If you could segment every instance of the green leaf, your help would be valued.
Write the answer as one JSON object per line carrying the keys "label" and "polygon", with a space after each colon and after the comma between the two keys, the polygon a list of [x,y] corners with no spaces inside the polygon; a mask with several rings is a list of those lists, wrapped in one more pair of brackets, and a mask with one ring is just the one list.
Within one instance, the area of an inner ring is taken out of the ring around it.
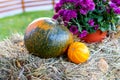
{"label": "green leaf", "polygon": [[103,17],[101,16],[98,17],[98,22],[101,22],[103,19]]}
{"label": "green leaf", "polygon": [[106,29],[102,27],[100,27],[100,30],[104,32],[105,30],[106,32]]}
{"label": "green leaf", "polygon": [[78,29],[81,33],[82,32],[82,28],[80,27],[78,27]]}
{"label": "green leaf", "polygon": [[111,30],[115,31],[116,29],[116,27],[114,23],[112,23],[110,27],[111,29]]}
{"label": "green leaf", "polygon": [[76,23],[78,27],[78,29],[81,33],[82,32],[82,28],[79,23]]}
{"label": "green leaf", "polygon": [[85,22],[88,22],[89,18],[85,17],[87,18],[84,18]]}
{"label": "green leaf", "polygon": [[109,29],[109,24],[105,22],[102,24],[101,23],[100,30],[103,31],[108,31]]}
{"label": "green leaf", "polygon": [[96,31],[92,28],[90,28],[89,31],[90,33],[94,33]]}

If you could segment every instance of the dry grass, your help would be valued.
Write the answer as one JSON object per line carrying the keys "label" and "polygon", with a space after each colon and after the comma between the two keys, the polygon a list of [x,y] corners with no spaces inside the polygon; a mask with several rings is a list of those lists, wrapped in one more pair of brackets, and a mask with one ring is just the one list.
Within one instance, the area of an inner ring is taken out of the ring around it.
{"label": "dry grass", "polygon": [[[75,64],[70,62],[66,55],[61,56],[56,58],[44,59],[28,54],[28,53],[24,46],[23,41],[23,36],[19,34],[15,34],[10,37],[10,38],[3,40],[5,41],[0,42],[0,80],[120,80],[120,39],[118,38],[116,39],[108,37],[104,41],[100,43],[88,44],[87,45],[90,49],[91,53],[91,57],[90,58],[86,63],[80,64]],[[106,60],[106,64],[101,65],[100,61],[102,58],[105,62]]]}

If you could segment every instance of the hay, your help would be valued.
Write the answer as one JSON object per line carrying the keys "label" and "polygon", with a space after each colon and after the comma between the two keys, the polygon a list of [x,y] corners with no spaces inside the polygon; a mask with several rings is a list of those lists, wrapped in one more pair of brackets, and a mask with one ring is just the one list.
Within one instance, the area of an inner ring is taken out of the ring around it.
{"label": "hay", "polygon": [[[91,53],[91,57],[90,58],[86,63],[80,64],[75,64],[69,61],[69,60],[66,55],[61,56],[56,58],[44,59],[28,54],[28,52],[25,48],[23,41],[23,36],[19,34],[15,34],[10,37],[10,38],[3,40],[5,41],[0,42],[0,80],[119,80],[120,78],[120,39],[114,39],[109,37],[104,40],[104,41],[100,43],[88,44],[87,45],[90,49]],[[107,62],[106,63],[105,65],[99,61],[102,59]]]}

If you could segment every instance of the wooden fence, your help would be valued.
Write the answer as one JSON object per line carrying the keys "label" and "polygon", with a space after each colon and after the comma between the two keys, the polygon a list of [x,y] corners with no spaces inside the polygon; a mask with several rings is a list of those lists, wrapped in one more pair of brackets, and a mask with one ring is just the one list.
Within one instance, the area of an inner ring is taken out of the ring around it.
{"label": "wooden fence", "polygon": [[[37,10],[42,9],[43,9],[43,10],[47,8],[52,9],[53,8],[55,3],[59,1],[60,0],[0,0],[0,17],[4,17],[1,15],[4,15],[9,14],[7,15],[13,14],[19,12],[17,13],[23,12],[30,11],[34,10],[33,11],[36,9],[39,9]],[[45,7],[46,6],[48,7]]]}

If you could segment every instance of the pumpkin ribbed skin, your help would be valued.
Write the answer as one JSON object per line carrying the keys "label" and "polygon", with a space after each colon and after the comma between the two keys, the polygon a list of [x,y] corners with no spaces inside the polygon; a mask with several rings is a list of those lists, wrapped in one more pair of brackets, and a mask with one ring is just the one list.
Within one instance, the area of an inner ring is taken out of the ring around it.
{"label": "pumpkin ribbed skin", "polygon": [[36,55],[42,58],[47,58],[56,57],[64,53],[67,49],[69,45],[73,42],[73,38],[72,35],[66,27],[62,25],[56,24],[58,23],[54,20],[49,18],[41,18],[39,19],[38,19],[32,22],[27,28],[25,32],[24,39],[25,45],[28,51],[34,55]]}
{"label": "pumpkin ribbed skin", "polygon": [[87,59],[88,61],[88,59],[90,55],[89,56],[89,51],[87,47],[84,43],[79,42],[75,42],[71,44],[68,50],[68,58],[73,62],[77,64],[85,62]]}

